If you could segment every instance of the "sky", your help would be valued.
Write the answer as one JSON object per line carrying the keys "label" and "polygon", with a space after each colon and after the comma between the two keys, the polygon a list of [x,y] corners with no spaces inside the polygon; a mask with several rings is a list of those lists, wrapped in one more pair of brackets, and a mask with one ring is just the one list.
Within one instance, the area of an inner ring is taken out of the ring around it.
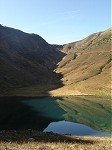
{"label": "sky", "polygon": [[10,27],[18,29],[28,33],[34,33],[39,35],[47,41],[48,43],[53,44],[63,44],[72,42],[80,40],[91,34],[96,32],[103,31],[111,27],[111,0],[0,0],[0,23],[1,25]]}

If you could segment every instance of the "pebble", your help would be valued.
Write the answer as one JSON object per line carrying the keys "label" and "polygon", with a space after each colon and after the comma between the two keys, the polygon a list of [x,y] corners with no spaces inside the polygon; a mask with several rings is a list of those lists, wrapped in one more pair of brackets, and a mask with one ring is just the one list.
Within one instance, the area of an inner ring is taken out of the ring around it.
{"label": "pebble", "polygon": [[29,142],[34,141],[36,140],[33,138],[29,138],[28,141],[31,141]]}
{"label": "pebble", "polygon": [[37,148],[41,150],[45,150],[46,149],[50,147],[47,145],[39,145]]}

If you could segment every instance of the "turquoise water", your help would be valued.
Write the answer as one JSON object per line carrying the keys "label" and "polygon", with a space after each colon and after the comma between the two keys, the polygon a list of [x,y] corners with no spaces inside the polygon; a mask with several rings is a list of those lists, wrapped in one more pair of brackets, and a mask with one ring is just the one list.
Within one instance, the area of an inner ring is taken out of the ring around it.
{"label": "turquoise water", "polygon": [[109,97],[91,96],[69,96],[67,97],[42,97],[38,98],[24,97],[1,97],[0,100],[0,130],[20,130],[29,129],[41,131],[45,131],[49,132],[51,131],[62,134],[84,135],[88,135],[95,136],[93,135],[102,136],[110,136],[111,130],[111,104],[110,99]]}
{"label": "turquoise water", "polygon": [[44,119],[46,119],[47,123],[45,122],[40,122],[41,126],[44,126],[42,131],[46,131],[48,132],[52,131],[56,133],[65,134],[82,135],[82,136],[86,135],[97,136],[110,136],[111,130],[111,110],[110,99],[106,97],[107,98],[88,96],[71,96],[69,97],[49,97],[34,99],[27,100],[23,101],[24,104],[29,106],[33,112],[37,115],[37,120],[39,116],[40,117]]}

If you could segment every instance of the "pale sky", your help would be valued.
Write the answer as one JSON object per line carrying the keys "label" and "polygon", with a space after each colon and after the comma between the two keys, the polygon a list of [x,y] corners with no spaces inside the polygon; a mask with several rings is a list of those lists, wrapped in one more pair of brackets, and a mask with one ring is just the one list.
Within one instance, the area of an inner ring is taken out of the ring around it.
{"label": "pale sky", "polygon": [[63,44],[80,40],[93,33],[101,31],[108,29],[111,25],[111,0],[0,0],[0,23],[4,26],[12,27],[13,28],[19,29],[25,32],[38,34],[39,35],[45,39],[48,43],[53,44]]}

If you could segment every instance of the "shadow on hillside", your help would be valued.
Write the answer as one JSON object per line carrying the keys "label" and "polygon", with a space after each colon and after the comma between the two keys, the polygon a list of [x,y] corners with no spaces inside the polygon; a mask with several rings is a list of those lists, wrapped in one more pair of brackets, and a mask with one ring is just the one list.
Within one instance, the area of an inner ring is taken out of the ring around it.
{"label": "shadow on hillside", "polygon": [[8,131],[10,132],[0,133],[0,141],[5,142],[10,142],[8,141],[13,142],[21,143],[24,142],[40,142],[44,143],[51,142],[58,143],[56,142],[65,143],[75,143],[88,144],[92,144],[97,142],[95,141],[89,140],[85,140],[80,137],[81,138],[64,135],[62,135],[51,133],[35,132],[25,131],[20,131],[16,132],[12,131]]}
{"label": "shadow on hillside", "polygon": [[[65,55],[65,54],[60,51],[59,52],[59,58],[53,62],[50,60],[46,60],[46,62],[45,62],[42,60],[36,60],[37,62],[33,61],[38,64],[33,65],[27,64],[29,66],[23,66],[23,68],[18,71],[19,70],[13,70],[16,68],[11,68],[9,71],[6,67],[2,68],[5,69],[6,68],[5,74],[9,75],[7,76],[9,77],[5,79],[5,75],[3,78],[0,85],[0,96],[50,96],[49,91],[57,89],[63,87],[64,85],[61,80],[63,77],[64,76],[60,73],[57,73],[54,71],[57,67],[57,63],[60,62]],[[22,64],[21,63],[23,62],[19,62],[18,65],[21,65],[17,68],[21,67]],[[47,61],[49,61],[48,65],[47,62]],[[42,57],[41,55],[40,58]]]}
{"label": "shadow on hillside", "polygon": [[[54,72],[54,70],[57,66],[57,63],[63,58],[64,54],[62,54],[60,58],[58,60],[51,68],[46,68],[48,69],[46,74],[44,74],[44,79],[41,75],[41,72],[39,76],[38,75],[38,66],[35,71],[35,66],[32,70],[28,71],[31,73],[31,71],[34,72],[33,77],[32,75],[29,81],[29,77],[28,75],[28,79],[25,73],[24,78],[20,77],[20,75],[16,72],[17,73],[14,72],[15,77],[14,79],[11,75],[13,72],[11,69],[9,80],[11,76],[11,80],[7,81],[6,85],[4,84],[1,85],[0,95],[2,95],[0,98],[0,129],[1,131],[6,130],[4,131],[15,130],[26,130],[30,129],[39,131],[43,131],[50,123],[54,121],[59,121],[57,119],[42,116],[37,112],[33,111],[31,106],[26,105],[22,102],[25,100],[29,100],[33,98],[36,98],[36,96],[41,95],[45,96],[50,96],[49,91],[59,88],[63,86],[61,79],[63,76],[62,74]],[[12,139],[15,138],[16,135],[13,134]],[[21,137],[17,140],[20,141],[22,140]],[[60,141],[60,139],[55,140],[54,138],[54,141]],[[8,134],[5,132],[4,136],[6,136]],[[2,136],[1,139],[1,140],[5,140]],[[28,97],[23,97],[21,97],[25,95]],[[15,96],[10,96],[10,95],[14,95]],[[21,82],[20,83],[20,84],[17,83]],[[32,68],[27,68],[30,69]],[[19,95],[21,96],[16,96]],[[23,85],[22,83],[23,81]],[[10,82],[10,86],[9,84]],[[1,137],[1,133],[0,135]]]}

